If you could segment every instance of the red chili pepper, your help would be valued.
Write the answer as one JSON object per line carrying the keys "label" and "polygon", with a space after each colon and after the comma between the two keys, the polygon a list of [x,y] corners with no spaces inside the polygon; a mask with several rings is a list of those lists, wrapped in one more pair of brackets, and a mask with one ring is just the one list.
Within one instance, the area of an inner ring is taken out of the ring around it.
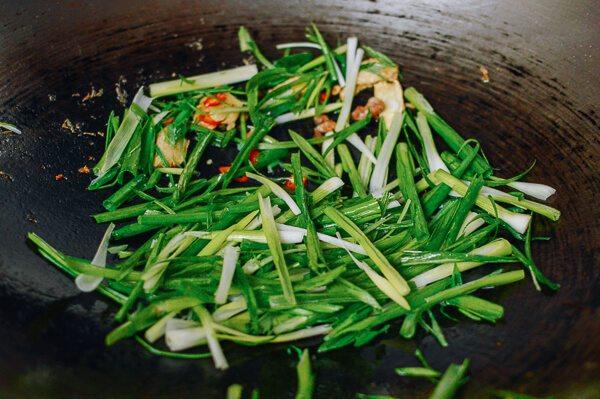
{"label": "red chili pepper", "polygon": [[[286,180],[284,185],[285,189],[292,192],[296,190],[296,185],[292,176]],[[302,182],[304,186],[306,186],[308,182],[308,181],[307,177],[303,177]]]}
{"label": "red chili pepper", "polygon": [[226,101],[228,97],[227,98],[227,93],[217,93],[215,96],[219,101],[224,102]]}
{"label": "red chili pepper", "polygon": [[249,155],[249,159],[250,163],[254,165],[255,164],[258,162],[258,158],[260,154],[260,151],[256,149],[252,149]]}
{"label": "red chili pepper", "polygon": [[212,107],[217,106],[221,104],[221,102],[218,98],[212,97],[208,97],[203,100],[203,106],[206,107]]}
{"label": "red chili pepper", "polygon": [[219,121],[215,121],[209,114],[199,114],[196,116],[196,120],[201,124],[206,127],[210,129],[213,129],[217,127],[220,123]]}
{"label": "red chili pepper", "polygon": [[295,191],[296,189],[296,185],[293,180],[292,178],[286,180],[284,186],[286,190],[291,191]]}
{"label": "red chili pepper", "polygon": [[168,126],[174,122],[174,118],[172,117],[170,117],[166,119],[162,122],[162,124],[164,127]]}
{"label": "red chili pepper", "polygon": [[319,101],[320,103],[324,103],[326,101],[328,96],[326,91],[324,91],[320,93],[319,97]]}
{"label": "red chili pepper", "polygon": [[[218,168],[220,174],[226,174],[230,169],[230,165],[223,165]],[[249,181],[249,177],[244,175],[244,176],[239,177],[234,179],[234,181],[241,183],[245,183]]]}

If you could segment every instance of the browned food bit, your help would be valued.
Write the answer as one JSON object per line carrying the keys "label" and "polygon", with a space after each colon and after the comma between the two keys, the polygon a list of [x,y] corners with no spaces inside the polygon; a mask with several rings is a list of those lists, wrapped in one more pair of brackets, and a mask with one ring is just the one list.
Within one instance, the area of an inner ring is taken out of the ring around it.
{"label": "browned food bit", "polygon": [[0,178],[4,179],[8,181],[13,181],[13,179],[11,175],[5,172],[0,170]]}
{"label": "browned food bit", "polygon": [[65,178],[64,174],[61,173],[54,176],[55,181],[59,181],[66,180],[66,176]]}
{"label": "browned food bit", "polygon": [[351,115],[353,120],[357,121],[365,119],[367,116],[369,111],[367,107],[366,106],[358,105],[353,111]]}
{"label": "browned food bit", "polygon": [[76,131],[76,127],[68,118],[64,120],[61,126],[62,129],[70,131],[71,133],[75,133]]}
{"label": "browned food bit", "polygon": [[89,174],[91,172],[90,168],[86,165],[85,165],[78,169],[79,174],[80,173],[85,174]]}
{"label": "browned food bit", "polygon": [[314,137],[319,138],[325,134],[329,132],[334,130],[336,123],[325,115],[318,116],[314,119],[317,124],[314,129],[313,132]]}
{"label": "browned food bit", "polygon": [[313,120],[316,126],[327,121],[331,119],[325,114],[321,114],[314,117]]}
{"label": "browned food bit", "polygon": [[365,106],[357,106],[352,113],[352,118],[356,121],[365,119],[369,112],[374,118],[378,118],[385,109],[385,103],[377,98],[375,97],[370,97]]}
{"label": "browned food bit", "polygon": [[479,68],[481,75],[481,79],[483,83],[489,83],[490,79],[489,78],[489,73],[488,69],[484,66],[483,65],[479,67]]}
{"label": "browned food bit", "polygon": [[115,84],[115,90],[118,102],[125,106],[127,102],[128,93],[127,92],[123,87],[123,86],[127,81],[127,79],[122,75],[120,75],[117,82]]}
{"label": "browned food bit", "polygon": [[103,94],[103,89],[101,88],[98,90],[95,89],[94,86],[92,86],[89,92],[83,97],[81,101],[84,102],[85,102],[94,98],[101,97]]}
{"label": "browned food bit", "polygon": [[375,97],[370,97],[366,104],[366,106],[374,118],[378,118],[380,115],[385,109],[385,103],[381,100]]}

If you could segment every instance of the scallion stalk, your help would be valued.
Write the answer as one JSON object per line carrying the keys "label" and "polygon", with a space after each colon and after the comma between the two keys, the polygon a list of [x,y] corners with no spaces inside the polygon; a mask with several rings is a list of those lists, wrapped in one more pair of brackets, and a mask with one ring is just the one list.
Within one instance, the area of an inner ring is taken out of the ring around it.
{"label": "scallion stalk", "polygon": [[177,94],[203,89],[228,85],[246,81],[253,77],[258,71],[256,65],[252,64],[226,70],[188,77],[185,80],[179,79],[156,83],[149,85],[150,96],[154,98],[162,97]]}
{"label": "scallion stalk", "polygon": [[[476,205],[492,216],[499,218],[508,224],[518,232],[522,234],[527,230],[531,217],[531,215],[514,213],[496,204],[488,198],[480,194],[476,200]],[[466,194],[468,187],[465,183],[454,177],[448,173],[442,170],[439,170],[434,173],[435,178],[447,185],[463,197]]]}
{"label": "scallion stalk", "polygon": [[279,238],[279,236],[273,216],[270,200],[268,197],[263,199],[259,193],[258,199],[262,221],[263,230],[267,238],[267,243],[271,252],[273,255],[273,260],[276,267],[284,296],[289,304],[295,305],[296,301],[293,290],[287,266]]}

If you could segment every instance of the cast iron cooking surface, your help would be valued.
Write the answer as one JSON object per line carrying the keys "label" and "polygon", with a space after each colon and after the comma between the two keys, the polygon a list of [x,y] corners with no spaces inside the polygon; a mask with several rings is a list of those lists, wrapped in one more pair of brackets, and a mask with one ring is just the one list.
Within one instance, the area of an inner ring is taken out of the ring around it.
{"label": "cast iron cooking surface", "polygon": [[[235,33],[240,23],[249,27],[268,54],[273,54],[272,43],[301,39],[305,25],[314,20],[331,41],[352,35],[392,56],[403,68],[405,86],[416,85],[448,121],[466,135],[478,137],[492,162],[506,177],[523,169],[533,158],[539,161],[531,179],[550,184],[559,190],[553,204],[564,212],[556,228],[542,226],[554,239],[535,246],[536,260],[546,274],[563,285],[556,294],[536,293],[530,280],[488,294],[505,306],[505,318],[495,326],[468,322],[447,323],[444,330],[451,345],[444,350],[430,337],[420,336],[414,341],[398,340],[395,332],[365,348],[342,350],[316,356],[317,398],[348,398],[356,392],[391,394],[409,398],[426,397],[430,384],[396,377],[394,367],[417,364],[411,353],[417,344],[437,369],[467,357],[472,359],[471,382],[461,391],[464,398],[486,398],[491,388],[522,390],[532,394],[576,398],[598,397],[600,360],[598,241],[598,93],[598,8],[594,1],[417,1],[413,2],[339,1],[204,2],[141,0],[134,1],[2,2],[0,10],[0,120],[17,123],[24,134],[0,136],[0,294],[0,398],[221,398],[231,382],[259,388],[264,398],[292,398],[295,387],[294,359],[281,347],[242,348],[227,345],[225,349],[232,366],[227,372],[216,372],[210,361],[171,360],[152,356],[131,340],[106,349],[102,340],[111,327],[115,306],[97,294],[79,294],[70,279],[31,252],[24,235],[33,230],[63,251],[90,258],[104,229],[87,216],[101,209],[102,194],[84,191],[91,177],[77,172],[78,167],[94,164],[87,156],[99,157],[104,139],[84,134],[101,130],[110,109],[123,110],[115,95],[115,84],[121,75],[130,99],[138,85],[172,77],[172,73],[193,74],[242,64]],[[104,89],[104,96],[84,103],[72,93],[86,94],[92,85]],[[75,134],[60,128],[66,117],[80,126]],[[487,66],[491,81],[485,85],[480,79],[479,65]],[[53,178],[60,172],[66,177],[62,182]]]}

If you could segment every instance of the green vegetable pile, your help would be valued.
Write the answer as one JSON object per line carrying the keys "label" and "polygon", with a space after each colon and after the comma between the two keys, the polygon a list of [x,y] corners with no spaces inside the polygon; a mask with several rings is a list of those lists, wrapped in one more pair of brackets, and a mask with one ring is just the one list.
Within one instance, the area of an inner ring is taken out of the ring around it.
{"label": "green vegetable pile", "polygon": [[[521,181],[532,167],[512,178],[497,177],[475,138],[465,139],[443,119],[416,88],[401,89],[399,67],[385,55],[350,38],[346,44],[331,48],[314,25],[307,29],[307,42],[278,44],[283,56],[273,61],[266,58],[245,28],[239,30],[240,47],[259,63],[151,85],[141,89],[121,118],[112,112],[107,122],[105,152],[95,168],[90,190],[113,189],[102,205],[106,210],[93,216],[97,223],[111,223],[92,261],[63,254],[33,232],[28,237],[43,257],[74,278],[82,291],[98,291],[118,303],[117,326],[106,338],[107,346],[133,337],[154,354],[182,358],[212,357],[217,368],[228,368],[223,342],[245,345],[288,343],[318,336],[318,352],[366,344],[387,331],[411,339],[419,328],[435,337],[441,345],[448,345],[438,319],[459,312],[472,320],[495,322],[503,316],[503,307],[479,295],[481,289],[515,283],[529,273],[536,287],[559,288],[536,267],[531,250],[533,214],[556,222],[561,212],[543,203],[555,190],[545,185]],[[441,380],[455,389],[467,366],[467,362],[444,375]],[[439,378],[439,373],[426,370],[426,377]],[[200,352],[188,351],[196,347],[206,348]]]}

